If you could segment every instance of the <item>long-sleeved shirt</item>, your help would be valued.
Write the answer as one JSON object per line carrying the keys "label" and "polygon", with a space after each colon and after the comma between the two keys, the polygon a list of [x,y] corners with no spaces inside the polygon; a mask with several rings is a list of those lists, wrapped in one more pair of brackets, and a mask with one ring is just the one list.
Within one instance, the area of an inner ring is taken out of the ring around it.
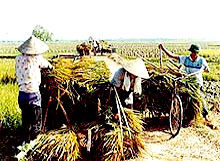
{"label": "long-sleeved shirt", "polygon": [[31,93],[38,92],[41,81],[41,71],[40,73],[41,68],[51,68],[52,66],[41,54],[37,55],[28,55],[28,56],[24,54],[25,55],[20,55],[16,56],[15,61],[16,59],[16,74],[17,82],[19,87],[19,91],[22,91],[27,93]]}

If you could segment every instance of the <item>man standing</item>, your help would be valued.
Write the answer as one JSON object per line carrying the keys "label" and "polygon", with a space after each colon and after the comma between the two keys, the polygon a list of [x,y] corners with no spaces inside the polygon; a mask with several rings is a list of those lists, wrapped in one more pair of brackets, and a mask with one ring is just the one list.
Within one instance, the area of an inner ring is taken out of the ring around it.
{"label": "man standing", "polygon": [[[209,72],[210,70],[205,58],[199,56],[199,53],[201,49],[199,45],[195,44],[191,44],[190,48],[188,50],[191,52],[189,56],[183,55],[177,55],[168,50],[161,44],[159,46],[160,50],[161,49],[170,57],[177,60],[179,63],[184,65],[185,69],[185,70],[187,74],[196,73],[195,76],[200,86],[201,91],[202,90],[203,84],[203,80],[202,73],[205,72]],[[204,98],[203,100],[203,109],[202,113],[203,117],[207,120],[208,111],[206,105]]]}

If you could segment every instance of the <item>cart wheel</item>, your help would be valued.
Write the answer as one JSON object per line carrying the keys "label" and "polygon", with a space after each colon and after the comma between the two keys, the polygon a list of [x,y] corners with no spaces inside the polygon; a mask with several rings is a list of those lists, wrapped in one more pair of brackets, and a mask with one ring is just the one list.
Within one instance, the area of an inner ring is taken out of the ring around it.
{"label": "cart wheel", "polygon": [[171,105],[169,117],[169,121],[171,133],[173,136],[174,138],[179,133],[181,126],[182,128],[183,112],[182,103],[180,97],[177,95],[175,95],[172,100]]}

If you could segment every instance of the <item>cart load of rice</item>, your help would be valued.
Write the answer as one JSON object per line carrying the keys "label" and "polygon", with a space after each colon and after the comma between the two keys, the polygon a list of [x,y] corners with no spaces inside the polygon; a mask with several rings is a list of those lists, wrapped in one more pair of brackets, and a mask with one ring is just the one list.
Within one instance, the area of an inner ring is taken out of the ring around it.
{"label": "cart load of rice", "polygon": [[[139,97],[134,98],[134,108],[139,111],[143,113],[147,113],[151,117],[157,118],[163,114],[168,114],[171,107],[171,101],[172,95],[174,88],[174,79],[178,77],[184,78],[179,80],[181,81],[177,81],[176,90],[182,101],[183,111],[183,124],[186,126],[192,123],[203,123],[202,119],[200,114],[202,109],[202,96],[200,90],[199,85],[196,81],[196,78],[192,76],[190,77],[186,77],[186,73],[178,68],[176,64],[172,62],[171,64],[166,62],[166,66],[162,68],[151,62],[143,58],[146,63],[146,67],[148,70],[150,78],[142,81],[142,93],[141,98]],[[120,64],[125,58],[117,54],[112,54],[107,57]]]}
{"label": "cart load of rice", "polygon": [[41,86],[43,114],[43,132],[36,138],[27,158],[33,160],[117,160],[126,160],[135,158],[141,156],[145,150],[144,148],[143,129],[143,123],[140,112],[125,108],[121,109],[121,114],[119,119],[115,119],[111,111],[112,107],[108,104],[110,97],[111,86],[109,82],[110,73],[104,61],[96,61],[91,58],[84,57],[80,60],[75,61],[68,59],[53,59],[52,63],[55,68],[54,70],[46,70],[42,71],[42,82]]}
{"label": "cart load of rice", "polygon": [[[43,124],[42,133],[35,139],[27,158],[33,160],[124,160],[133,159],[143,155],[146,150],[144,146],[144,125],[142,112],[147,110],[154,114],[166,113],[169,109],[173,85],[172,79],[166,76],[176,74],[168,69],[159,70],[151,65],[145,64],[150,74],[150,79],[142,81],[143,91],[141,97],[135,98],[134,103],[134,110],[128,109],[123,107],[119,108],[119,119],[115,119],[112,110],[111,101],[116,99],[111,98],[112,87],[109,82],[110,72],[104,61],[96,61],[92,58],[84,57],[80,60],[60,59],[53,59],[52,63],[55,68],[54,70],[46,70],[42,71],[42,82],[41,87],[43,115]],[[194,80],[190,78],[190,81],[183,81],[178,83],[177,90],[184,104],[190,101],[191,102],[184,111],[185,117],[187,121],[194,120],[200,111],[200,107],[201,97],[197,88]],[[115,62],[121,62],[124,58],[117,56],[110,56]],[[117,103],[120,104],[120,99]]]}
{"label": "cart load of rice", "polygon": [[150,79],[143,82],[143,93],[141,105],[135,107],[141,108],[138,110],[142,111],[146,111],[147,110],[151,116],[152,117],[159,117],[164,114],[169,114],[171,106],[172,96],[174,88],[176,88],[178,95],[179,95],[182,102],[183,112],[183,124],[187,126],[188,125],[190,124],[192,120],[197,122],[198,124],[201,120],[201,116],[200,115],[202,108],[202,97],[201,95],[199,86],[195,78],[185,78],[181,80],[176,82],[177,84],[178,85],[174,86],[174,79],[171,79],[176,77],[176,75],[168,69],[163,69],[163,71],[150,71],[151,77]]}

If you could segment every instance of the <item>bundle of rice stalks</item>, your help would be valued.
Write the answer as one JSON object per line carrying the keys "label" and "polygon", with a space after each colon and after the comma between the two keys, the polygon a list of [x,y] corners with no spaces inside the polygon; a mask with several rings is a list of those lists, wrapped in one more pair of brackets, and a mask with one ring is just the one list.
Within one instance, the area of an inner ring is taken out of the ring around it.
{"label": "bundle of rice stalks", "polygon": [[80,151],[77,136],[73,131],[73,130],[69,128],[64,127],[62,128],[57,130],[53,130],[47,133],[38,135],[36,142],[37,143],[33,150],[31,154],[30,159],[35,160],[57,160],[74,161],[79,158],[80,158]]}
{"label": "bundle of rice stalks", "polygon": [[29,156],[29,159],[34,160],[66,160],[70,161],[79,160],[105,160],[103,161],[112,160],[125,160],[142,156],[144,151],[145,151],[143,133],[143,123],[141,119],[141,115],[139,112],[124,108],[127,119],[128,125],[123,121],[122,127],[120,126],[119,121],[113,118],[113,114],[109,108],[101,113],[97,119],[87,124],[80,124],[82,125],[68,127],[64,126],[60,129],[52,130],[44,134],[40,134],[35,141],[35,145]]}
{"label": "bundle of rice stalks", "polygon": [[115,122],[112,118],[112,113],[105,113],[106,119],[108,119],[104,121],[107,123],[95,127],[93,139],[95,143],[94,143],[92,148],[97,150],[93,152],[94,156],[100,160],[105,160],[103,161],[112,160],[116,161],[119,160],[127,160],[139,156],[143,155],[144,150],[145,150],[144,146],[143,129],[143,123],[141,119],[141,115],[139,112],[135,112],[132,110],[125,108],[124,107],[126,118],[127,116],[128,123],[128,127],[127,125],[123,120],[123,123],[121,127],[119,121]]}
{"label": "bundle of rice stalks", "polygon": [[67,59],[57,59],[52,62],[54,63],[52,63],[56,70],[52,71],[49,75],[55,77],[55,81],[59,84],[66,80],[70,80],[75,82],[76,83],[81,87],[83,87],[87,88],[88,93],[89,92],[93,90],[93,86],[94,84],[98,84],[109,81],[110,73],[104,61],[95,61],[95,60],[91,58],[83,57],[82,59],[78,61],[74,61]]}
{"label": "bundle of rice stalks", "polygon": [[[77,121],[82,123],[85,119],[90,120],[96,117],[97,111],[97,99],[92,99],[92,93],[96,90],[95,85],[99,85],[109,81],[110,73],[105,63],[100,61],[98,63],[94,60],[89,58],[83,57],[81,60],[75,61],[68,59],[54,59],[52,63],[55,69],[51,71],[46,70],[42,72],[42,82],[41,86],[42,100],[42,106],[45,111],[45,118],[44,122],[46,122],[50,129],[57,128],[66,123],[70,124]],[[56,115],[57,121],[54,118]]]}

